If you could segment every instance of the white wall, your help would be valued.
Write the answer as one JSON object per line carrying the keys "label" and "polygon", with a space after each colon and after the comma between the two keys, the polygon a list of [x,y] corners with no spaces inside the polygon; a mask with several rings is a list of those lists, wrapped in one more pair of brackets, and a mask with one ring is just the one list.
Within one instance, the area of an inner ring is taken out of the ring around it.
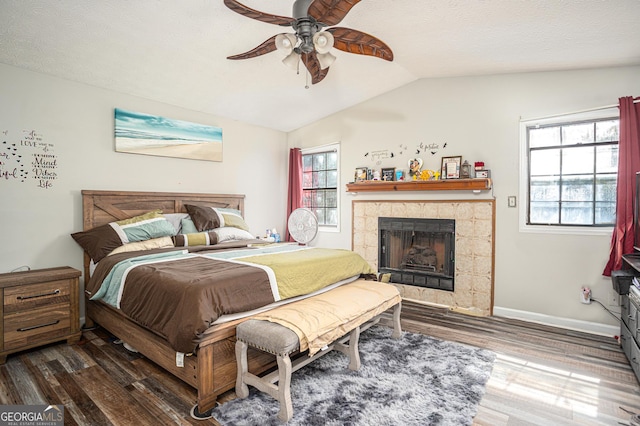
{"label": "white wall", "polygon": [[[245,194],[245,217],[253,233],[263,235],[266,228],[284,228],[286,212],[286,168],[288,153],[285,133],[248,125],[225,118],[205,114],[43,75],[0,64],[0,138],[0,153],[5,140],[14,143],[20,140],[23,130],[33,130],[42,135],[43,141],[52,145],[52,151],[57,157],[56,177],[51,188],[39,188],[35,179],[29,178],[23,182],[17,179],[0,178],[0,225],[2,240],[0,251],[0,273],[8,272],[23,265],[39,268],[67,265],[82,269],[82,251],[69,234],[82,229],[81,190],[167,191]],[[223,131],[223,162],[213,162],[119,153],[114,151],[114,111],[115,107],[182,120],[221,127]],[[33,149],[22,147],[21,152],[27,156],[25,163],[30,164]]]}
{"label": "white wall", "polygon": [[[493,192],[477,195],[457,192],[417,193],[350,195],[341,190],[341,233],[322,233],[316,241],[317,245],[351,248],[351,199],[454,199],[495,196],[497,200],[495,291],[495,310],[521,312],[542,320],[566,319],[574,326],[582,321],[607,325],[612,331],[618,323],[597,304],[585,305],[579,301],[580,286],[586,285],[592,288],[594,297],[606,303],[611,287],[610,279],[601,276],[609,251],[610,235],[568,235],[520,233],[518,225],[518,209],[524,207],[518,198],[518,208],[507,208],[507,195],[519,195],[519,120],[582,110],[617,103],[620,96],[640,95],[640,66],[582,71],[538,73],[420,80],[290,133],[288,138],[289,146],[310,147],[336,141],[341,141],[341,187],[353,180],[353,170],[358,166],[407,168],[407,162],[420,144],[437,144],[440,149],[434,154],[421,152],[425,168],[438,169],[442,156],[461,155],[470,162],[482,160],[491,171],[494,184]],[[394,157],[376,166],[363,154],[384,149],[394,152]]]}

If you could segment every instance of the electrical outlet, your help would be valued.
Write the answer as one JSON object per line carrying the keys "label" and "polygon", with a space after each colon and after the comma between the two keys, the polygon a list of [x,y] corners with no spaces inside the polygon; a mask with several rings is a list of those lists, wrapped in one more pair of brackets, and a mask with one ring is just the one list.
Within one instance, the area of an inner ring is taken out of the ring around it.
{"label": "electrical outlet", "polygon": [[517,207],[516,206],[516,196],[508,196],[508,207],[513,208]]}
{"label": "electrical outlet", "polygon": [[590,304],[592,295],[591,290],[590,288],[582,286],[580,293],[581,302],[584,304]]}

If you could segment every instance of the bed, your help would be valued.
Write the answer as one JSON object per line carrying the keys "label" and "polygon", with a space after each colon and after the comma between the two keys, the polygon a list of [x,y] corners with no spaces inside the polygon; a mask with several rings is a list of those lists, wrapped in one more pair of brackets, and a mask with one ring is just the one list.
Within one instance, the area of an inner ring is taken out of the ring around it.
{"label": "bed", "polygon": [[[91,300],[90,296],[95,296],[95,291],[85,290],[86,325],[97,323],[114,335],[129,343],[135,342],[135,349],[165,369],[197,390],[196,411],[202,414],[214,407],[218,396],[234,387],[236,378],[235,341],[235,326],[248,318],[232,319],[226,322],[210,326],[199,340],[192,354],[188,353],[183,357],[169,341],[158,332],[142,326],[119,310],[101,300]],[[117,221],[121,221],[159,209],[165,214],[184,213],[193,205],[235,210],[244,213],[244,195],[152,192],[96,191],[82,190],[83,212],[83,230],[88,231]],[[272,355],[252,349],[248,354],[249,371],[259,374],[275,366],[275,359]],[[99,277],[100,264],[94,269],[91,256],[85,251],[84,256],[84,266],[85,288],[91,280],[92,273]]]}

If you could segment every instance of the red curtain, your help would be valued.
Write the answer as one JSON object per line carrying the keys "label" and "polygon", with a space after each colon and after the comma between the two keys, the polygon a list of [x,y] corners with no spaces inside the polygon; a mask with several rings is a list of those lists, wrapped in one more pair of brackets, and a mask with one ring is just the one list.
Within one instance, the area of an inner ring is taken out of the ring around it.
{"label": "red curtain", "polygon": [[619,98],[620,124],[617,184],[616,225],[612,234],[610,257],[602,275],[610,276],[612,271],[623,269],[622,255],[633,252],[634,243],[633,220],[634,216],[635,176],[636,172],[640,171],[640,104],[634,102],[632,97]]}
{"label": "red curtain", "polygon": [[[291,148],[289,156],[289,175],[288,190],[287,213],[287,219],[293,211],[302,206],[303,198],[302,171],[302,154],[300,148]],[[293,242],[294,240],[291,236],[287,227],[286,232],[286,241]]]}

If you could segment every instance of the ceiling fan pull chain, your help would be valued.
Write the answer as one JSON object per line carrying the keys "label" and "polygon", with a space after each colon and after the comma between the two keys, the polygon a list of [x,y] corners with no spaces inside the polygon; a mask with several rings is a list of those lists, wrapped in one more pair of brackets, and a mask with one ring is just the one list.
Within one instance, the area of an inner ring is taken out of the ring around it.
{"label": "ceiling fan pull chain", "polygon": [[309,72],[305,72],[305,76],[306,80],[305,89],[309,89],[309,78],[310,74]]}

